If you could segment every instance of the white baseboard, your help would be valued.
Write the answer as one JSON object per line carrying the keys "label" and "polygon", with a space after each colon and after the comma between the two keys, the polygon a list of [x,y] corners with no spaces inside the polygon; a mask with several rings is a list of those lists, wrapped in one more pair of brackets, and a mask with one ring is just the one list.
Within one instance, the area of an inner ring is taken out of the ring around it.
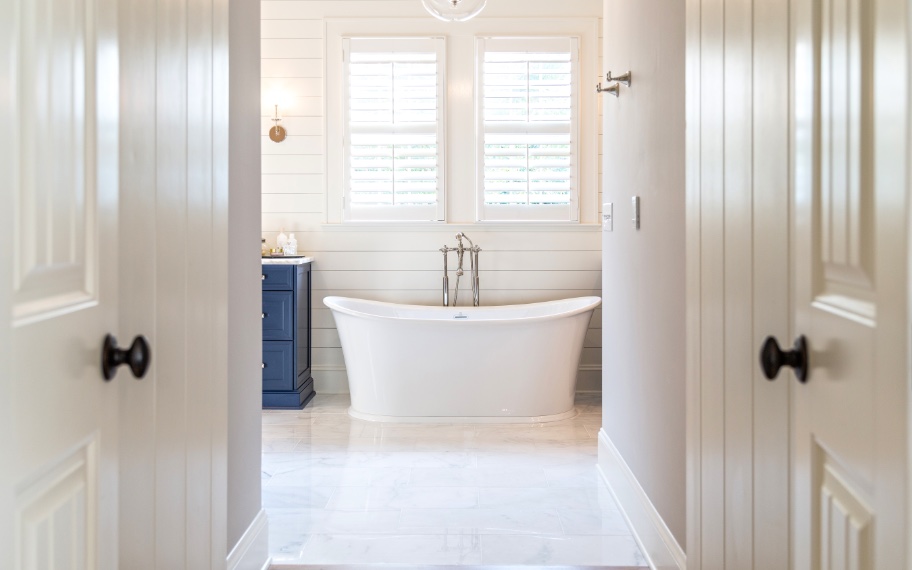
{"label": "white baseboard", "polygon": [[268,547],[268,522],[265,510],[261,509],[227,557],[227,570],[267,570],[271,563]]}
{"label": "white baseboard", "polygon": [[598,469],[603,480],[617,503],[645,557],[653,570],[686,570],[686,557],[684,552],[628,466],[605,432],[600,429],[598,439]]}

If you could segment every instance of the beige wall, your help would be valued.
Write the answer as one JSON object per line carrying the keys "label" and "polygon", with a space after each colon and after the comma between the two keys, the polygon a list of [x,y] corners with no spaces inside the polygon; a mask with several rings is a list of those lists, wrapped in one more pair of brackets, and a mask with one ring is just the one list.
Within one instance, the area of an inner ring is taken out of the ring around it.
{"label": "beige wall", "polygon": [[259,249],[260,220],[254,213],[260,210],[260,163],[258,151],[259,123],[257,119],[260,93],[250,87],[250,82],[259,76],[259,30],[255,23],[259,18],[260,2],[248,0],[230,0],[230,107],[229,236],[228,371],[228,550],[232,549],[261,509],[261,293]]}
{"label": "beige wall", "polygon": [[[606,0],[604,20],[611,33],[605,35],[604,71],[633,71],[632,87],[622,87],[619,99],[606,96],[603,102],[605,129],[603,174],[604,202],[614,202],[614,231],[603,235],[603,362],[603,428],[681,546],[685,541],[685,305],[684,40],[684,0]],[[631,196],[641,196],[641,230],[633,230]]]}
{"label": "beige wall", "polygon": [[[267,0],[262,3],[262,90],[265,98],[277,89],[287,96],[283,116],[290,137],[280,145],[270,142],[266,134],[272,109],[264,99],[260,124],[263,155],[262,235],[272,244],[280,230],[294,232],[302,251],[314,256],[313,371],[317,393],[347,392],[348,388],[339,340],[330,311],[321,302],[326,295],[338,295],[407,303],[432,304],[440,303],[442,266],[440,247],[453,244],[456,232],[465,231],[481,248],[481,295],[483,304],[519,303],[598,294],[601,289],[600,237],[597,226],[597,179],[584,191],[593,203],[587,225],[530,227],[472,224],[472,209],[462,207],[461,197],[474,191],[463,161],[448,153],[448,224],[392,227],[328,225],[324,130],[335,127],[325,125],[324,76],[324,24],[326,18],[365,17],[409,19],[437,26],[416,0],[381,2],[373,0]],[[490,3],[479,18],[502,18],[519,30],[524,17],[601,17],[600,0],[555,3],[549,0],[501,0]],[[601,311],[597,311],[586,340],[577,387],[582,390],[600,390]],[[600,123],[597,110],[582,118],[582,130],[594,136]],[[471,96],[471,87],[449,84],[448,98]],[[474,137],[464,124],[448,125],[448,142],[459,129]],[[592,90],[597,77],[582,77],[581,89]],[[449,33],[460,34],[459,24],[454,24]],[[590,165],[594,176],[598,164]]]}

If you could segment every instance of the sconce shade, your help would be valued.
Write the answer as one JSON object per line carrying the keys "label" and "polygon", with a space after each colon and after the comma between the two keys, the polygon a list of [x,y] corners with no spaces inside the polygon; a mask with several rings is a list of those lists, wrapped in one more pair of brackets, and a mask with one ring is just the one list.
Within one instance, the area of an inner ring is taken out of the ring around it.
{"label": "sconce shade", "polygon": [[269,130],[269,135],[270,139],[274,142],[281,142],[285,140],[287,133],[285,128],[277,124]]}
{"label": "sconce shade", "polygon": [[478,15],[484,8],[486,4],[486,0],[422,0],[422,4],[429,13],[440,20],[447,21],[466,21]]}

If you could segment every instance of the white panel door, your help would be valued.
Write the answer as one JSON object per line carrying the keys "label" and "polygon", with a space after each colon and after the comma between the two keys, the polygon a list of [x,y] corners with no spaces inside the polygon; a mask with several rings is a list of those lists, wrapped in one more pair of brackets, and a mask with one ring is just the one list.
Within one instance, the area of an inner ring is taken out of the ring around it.
{"label": "white panel door", "polygon": [[793,381],[794,408],[793,525],[793,568],[905,568],[906,513],[907,291],[908,204],[906,171],[908,119],[906,2],[899,0],[793,0],[794,114],[793,130],[795,331],[808,337],[810,369],[806,384]]}
{"label": "white panel door", "polygon": [[10,279],[0,284],[8,300],[0,322],[10,336],[10,374],[2,379],[8,401],[12,434],[5,434],[3,494],[12,502],[0,528],[12,528],[0,556],[0,567],[20,569],[59,568],[86,569],[117,568],[117,451],[118,389],[127,374],[106,383],[100,369],[102,340],[117,324],[117,114],[118,90],[116,4],[110,0],[3,0],[0,100],[4,120],[0,132],[0,153],[3,157],[0,205],[13,222],[1,228],[0,255]]}

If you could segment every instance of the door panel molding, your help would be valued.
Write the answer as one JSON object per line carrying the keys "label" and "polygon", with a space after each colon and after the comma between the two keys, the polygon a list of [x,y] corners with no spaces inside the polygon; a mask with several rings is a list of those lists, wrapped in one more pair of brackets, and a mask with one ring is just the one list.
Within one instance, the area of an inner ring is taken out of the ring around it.
{"label": "door panel molding", "polygon": [[97,154],[96,109],[97,33],[95,0],[50,0],[44,3],[20,0],[15,9],[19,19],[19,31],[14,62],[15,93],[20,110],[14,125],[18,158],[13,176],[15,191],[13,249],[13,326],[19,326],[96,305],[99,290],[97,261]]}
{"label": "door panel molding", "polygon": [[814,287],[818,309],[875,326],[873,236],[873,202],[870,193],[864,191],[873,184],[872,139],[872,94],[864,87],[871,84],[872,43],[870,20],[871,3],[860,0],[820,0],[814,13],[816,34],[818,127],[817,184],[814,189],[816,229]]}
{"label": "door panel molding", "polygon": [[68,568],[85,570],[97,567],[98,516],[97,463],[97,433],[90,440],[81,445],[68,456],[43,469],[42,474],[20,486],[16,496],[14,554],[15,568]]}
{"label": "door panel molding", "polygon": [[873,513],[857,486],[849,482],[848,474],[823,449],[818,447],[816,455],[817,461],[815,468],[820,505],[819,509],[820,515],[815,524],[815,532],[814,543],[818,545],[818,555],[822,568],[844,568],[848,570],[860,570],[874,567],[871,548]]}
{"label": "door panel molding", "polygon": [[95,124],[98,101],[95,86],[97,67],[95,53],[97,32],[95,0],[50,0],[44,3],[21,0],[16,5],[19,25],[15,79],[18,105],[18,159],[14,180],[17,188],[13,205],[13,311],[14,327],[96,305],[99,287],[96,265],[98,231],[95,222],[97,189],[95,164],[97,137]]}

